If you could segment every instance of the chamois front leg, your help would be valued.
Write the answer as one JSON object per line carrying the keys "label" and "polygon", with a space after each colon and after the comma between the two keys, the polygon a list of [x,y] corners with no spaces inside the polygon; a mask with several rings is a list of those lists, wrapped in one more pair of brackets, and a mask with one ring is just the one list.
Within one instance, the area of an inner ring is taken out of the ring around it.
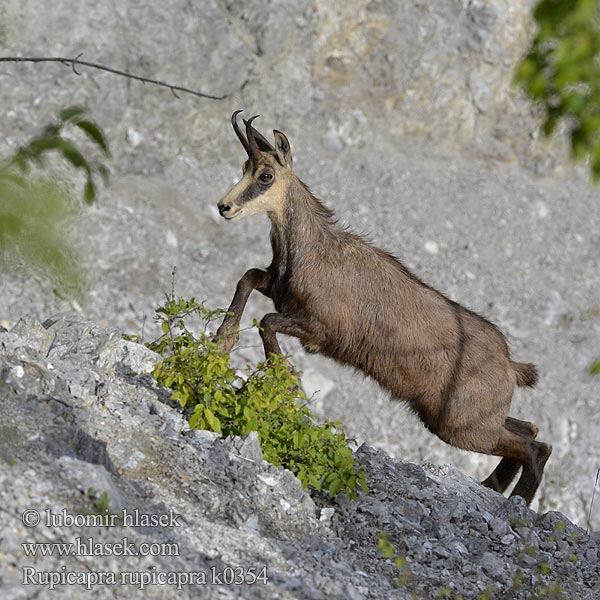
{"label": "chamois front leg", "polygon": [[238,336],[240,321],[248,299],[252,291],[256,289],[268,297],[270,297],[269,293],[270,275],[268,272],[260,269],[249,269],[242,277],[237,284],[235,293],[232,302],[224,319],[217,331],[215,337],[219,351],[226,353],[230,352]]}

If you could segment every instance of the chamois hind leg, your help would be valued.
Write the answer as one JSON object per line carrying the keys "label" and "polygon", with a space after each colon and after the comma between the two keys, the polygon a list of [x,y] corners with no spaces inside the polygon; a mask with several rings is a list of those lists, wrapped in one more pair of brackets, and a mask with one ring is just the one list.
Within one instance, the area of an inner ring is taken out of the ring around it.
{"label": "chamois hind leg", "polygon": [[520,478],[510,496],[523,496],[528,506],[533,499],[541,480],[544,467],[553,449],[549,445],[523,436],[518,433],[512,431],[505,425],[498,440],[492,450],[492,454],[514,461],[524,468]]}
{"label": "chamois hind leg", "polygon": [[[514,479],[518,472],[521,466],[519,462],[511,458],[504,457],[493,472],[487,478],[481,482],[484,486],[488,487],[500,493],[504,492]],[[505,428],[514,433],[528,438],[535,439],[539,430],[537,426],[533,423],[519,420],[509,416],[505,421]]]}

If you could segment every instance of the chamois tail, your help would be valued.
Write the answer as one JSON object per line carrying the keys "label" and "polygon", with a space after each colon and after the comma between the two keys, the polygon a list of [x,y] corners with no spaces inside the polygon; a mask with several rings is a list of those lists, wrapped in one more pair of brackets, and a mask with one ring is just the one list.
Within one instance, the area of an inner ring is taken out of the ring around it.
{"label": "chamois tail", "polygon": [[530,363],[523,363],[512,361],[510,361],[512,367],[516,373],[517,385],[522,387],[526,386],[530,387],[534,387],[538,380],[538,372],[536,366]]}

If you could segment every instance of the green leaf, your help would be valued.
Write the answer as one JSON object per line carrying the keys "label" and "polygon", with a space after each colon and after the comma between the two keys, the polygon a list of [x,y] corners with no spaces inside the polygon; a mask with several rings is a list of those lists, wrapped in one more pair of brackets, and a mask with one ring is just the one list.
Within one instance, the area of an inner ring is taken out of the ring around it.
{"label": "green leaf", "polygon": [[230,414],[229,410],[225,407],[219,407],[218,410],[218,414],[222,416],[222,417],[231,418],[232,415]]}
{"label": "green leaf", "polygon": [[90,173],[91,169],[82,154],[77,148],[74,143],[67,140],[63,140],[60,149],[62,153],[66,160],[72,164],[76,168],[83,168]]}
{"label": "green leaf", "polygon": [[74,105],[64,109],[59,112],[59,119],[64,123],[72,122],[82,117],[86,114],[87,110],[85,107],[81,106]]}
{"label": "green leaf", "polygon": [[109,169],[106,165],[100,164],[96,166],[95,167],[96,171],[99,173],[102,179],[105,186],[109,186],[110,175],[110,171]]}
{"label": "green leaf", "polygon": [[331,481],[328,486],[328,491],[331,496],[336,496],[341,490],[343,486],[343,483],[339,476],[335,476]]}
{"label": "green leaf", "polygon": [[92,204],[95,199],[97,194],[95,185],[92,179],[88,178],[85,185],[84,192],[84,199],[87,204]]}
{"label": "green leaf", "polygon": [[190,429],[191,428],[198,428],[199,422],[201,417],[203,413],[202,408],[204,408],[200,405],[197,405],[194,411],[189,420]]}
{"label": "green leaf", "polygon": [[562,108],[565,113],[570,113],[574,116],[578,117],[582,111],[589,102],[588,94],[575,93],[571,92],[562,96]]}
{"label": "green leaf", "polygon": [[598,141],[594,147],[592,151],[591,158],[591,164],[590,164],[592,175],[594,182],[598,182],[600,179],[600,141]]}
{"label": "green leaf", "polygon": [[50,138],[42,137],[40,138],[34,138],[27,147],[31,154],[35,156],[51,150],[58,150],[75,168],[85,168],[89,170],[89,165],[81,153],[77,148],[74,143],[63,138],[57,137]]}
{"label": "green leaf", "polygon": [[24,174],[28,174],[30,169],[29,170],[28,158],[27,154],[24,148],[20,148],[17,152],[13,157],[11,162]]}
{"label": "green leaf", "polygon": [[544,72],[540,72],[535,74],[529,83],[528,90],[533,99],[537,100],[541,100],[547,96],[548,86],[548,81],[546,76]]}
{"label": "green leaf", "polygon": [[580,128],[575,128],[571,133],[571,149],[573,158],[577,160],[582,160],[587,156],[588,150],[588,139],[584,131]]}
{"label": "green leaf", "polygon": [[213,431],[221,433],[221,423],[220,421],[209,408],[204,408],[204,417],[206,421]]}
{"label": "green leaf", "polygon": [[598,359],[591,365],[589,371],[591,375],[596,375],[600,374],[600,359]]}
{"label": "green leaf", "polygon": [[385,533],[381,532],[378,538],[377,547],[378,549],[384,557],[384,558],[389,559],[393,557],[395,553],[394,547]]}
{"label": "green leaf", "polygon": [[75,124],[94,142],[101,148],[106,156],[110,156],[108,145],[104,134],[96,124],[89,120],[78,120]]}
{"label": "green leaf", "polygon": [[321,481],[318,477],[313,474],[309,476],[308,477],[308,484],[318,491],[321,489]]}
{"label": "green leaf", "polygon": [[35,155],[39,155],[50,150],[60,150],[63,140],[59,137],[38,137],[33,139],[32,139],[26,148],[27,153],[31,156]]}
{"label": "green leaf", "polygon": [[523,85],[530,81],[537,71],[538,69],[536,62],[533,58],[524,58],[521,62],[517,68],[515,75],[515,83]]}
{"label": "green leaf", "polygon": [[364,473],[365,472],[360,472],[362,473],[359,473],[358,481],[364,493],[368,493],[368,487]]}
{"label": "green leaf", "polygon": [[54,123],[46,126],[43,131],[42,135],[40,137],[50,138],[59,136],[62,128],[62,124],[54,124]]}

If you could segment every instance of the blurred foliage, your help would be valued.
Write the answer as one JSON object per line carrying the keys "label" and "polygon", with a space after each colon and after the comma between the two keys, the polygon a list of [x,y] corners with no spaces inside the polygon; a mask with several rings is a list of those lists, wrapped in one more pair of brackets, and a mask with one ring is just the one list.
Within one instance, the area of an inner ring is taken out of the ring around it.
{"label": "blurred foliage", "polygon": [[66,230],[66,224],[76,216],[78,208],[72,197],[72,193],[66,184],[58,178],[42,177],[23,179],[18,183],[0,170],[0,269],[12,270],[24,267],[51,280],[54,286],[68,295],[78,295],[81,285],[82,277],[78,266],[79,262],[76,251],[72,248]]}
{"label": "blurred foliage", "polygon": [[600,5],[597,0],[540,0],[534,10],[534,17],[538,28],[531,49],[518,66],[515,77],[516,84],[523,86],[529,96],[540,104],[546,114],[542,130],[548,136],[553,132],[559,122],[565,122],[570,136],[572,155],[576,160],[590,158],[591,173],[595,181],[600,181]]}
{"label": "blurred foliage", "polygon": [[406,558],[397,554],[394,546],[389,539],[387,532],[383,531],[379,533],[377,540],[377,547],[379,551],[385,559],[392,559],[396,568],[399,573],[395,581],[396,587],[402,587],[415,578],[408,566]]}
{"label": "blurred foliage", "polygon": [[[229,364],[228,356],[219,352],[216,344],[207,333],[207,323],[225,314],[222,310],[210,311],[194,299],[175,298],[173,294],[155,311],[164,334],[147,346],[164,357],[152,374],[160,385],[174,390],[172,397],[188,410],[190,427],[218,432],[224,436],[243,436],[253,431],[257,432],[264,458],[273,464],[285,466],[299,478],[303,486],[318,490],[325,489],[332,497],[343,491],[350,497],[356,497],[359,488],[367,490],[364,469],[356,467],[353,454],[340,423],[328,421],[322,424],[315,423],[309,410],[297,376],[291,372],[285,357],[274,354],[254,368],[247,366],[247,377],[242,377]],[[200,325],[200,334],[195,336],[185,323],[195,319]]]}
{"label": "blurred foliage", "polygon": [[0,164],[0,268],[7,270],[25,268],[51,280],[57,290],[72,296],[81,292],[82,274],[79,267],[80,260],[67,234],[79,210],[79,205],[72,185],[53,169],[47,169],[45,157],[50,154],[58,155],[84,176],[83,198],[86,203],[91,204],[97,197],[96,175],[108,182],[108,168],[103,164],[90,162],[74,142],[63,134],[71,129],[80,130],[105,156],[109,156],[108,144],[100,128],[87,117],[85,108],[74,106],[61,111],[56,122],[45,127],[42,133],[17,149],[14,155]]}

